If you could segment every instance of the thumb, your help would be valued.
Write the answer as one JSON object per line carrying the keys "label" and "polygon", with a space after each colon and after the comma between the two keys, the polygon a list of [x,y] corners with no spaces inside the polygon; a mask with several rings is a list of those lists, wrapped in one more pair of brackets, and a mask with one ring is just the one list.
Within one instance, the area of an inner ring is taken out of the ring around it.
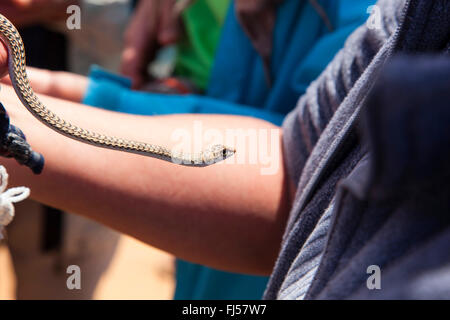
{"label": "thumb", "polygon": [[8,52],[6,46],[2,43],[4,42],[0,41],[0,78],[1,78],[7,74],[8,68]]}

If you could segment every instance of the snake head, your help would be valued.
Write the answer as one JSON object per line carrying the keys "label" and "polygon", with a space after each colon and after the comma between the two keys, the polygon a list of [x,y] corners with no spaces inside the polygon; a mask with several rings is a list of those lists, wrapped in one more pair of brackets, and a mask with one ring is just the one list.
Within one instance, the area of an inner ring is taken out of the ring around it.
{"label": "snake head", "polygon": [[237,152],[234,148],[230,148],[223,145],[219,145],[214,145],[204,151],[203,155],[203,159],[204,163],[209,164],[211,164],[222,161],[232,156]]}

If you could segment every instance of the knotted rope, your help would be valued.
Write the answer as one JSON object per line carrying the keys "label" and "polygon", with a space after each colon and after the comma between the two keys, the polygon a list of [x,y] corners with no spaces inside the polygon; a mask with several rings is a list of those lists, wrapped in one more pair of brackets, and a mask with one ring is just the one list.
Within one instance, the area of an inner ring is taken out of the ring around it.
{"label": "knotted rope", "polygon": [[[10,124],[10,119],[3,105],[0,102],[0,156],[12,158],[11,157],[15,158],[17,162],[30,168],[36,174],[41,173],[44,165],[44,160],[43,156],[33,151],[27,142],[24,134],[20,129]],[[4,238],[3,234],[4,228],[13,220],[15,211],[13,204],[27,198],[30,193],[30,189],[25,187],[17,187],[6,190],[8,182],[8,174],[5,168],[0,165],[0,240]]]}
{"label": "knotted rope", "polygon": [[15,158],[17,162],[30,168],[35,174],[39,174],[42,172],[44,164],[44,159],[42,155],[33,151],[27,142],[25,136],[21,130],[13,125],[11,125],[9,117],[2,103],[0,103],[0,156],[11,158],[11,157]]}
{"label": "knotted rope", "polygon": [[0,165],[0,180],[1,178],[0,187],[0,240],[3,239],[3,229],[13,220],[15,211],[13,204],[14,203],[21,201],[27,198],[30,194],[30,189],[26,187],[17,187],[6,190],[8,182],[8,174],[5,168]]}

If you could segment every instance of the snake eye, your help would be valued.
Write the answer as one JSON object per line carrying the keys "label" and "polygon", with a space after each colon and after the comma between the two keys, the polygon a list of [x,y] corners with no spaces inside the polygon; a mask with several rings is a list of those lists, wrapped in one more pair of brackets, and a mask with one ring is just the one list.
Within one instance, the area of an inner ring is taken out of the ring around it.
{"label": "snake eye", "polygon": [[227,150],[224,148],[222,151],[222,155],[224,159],[227,157]]}

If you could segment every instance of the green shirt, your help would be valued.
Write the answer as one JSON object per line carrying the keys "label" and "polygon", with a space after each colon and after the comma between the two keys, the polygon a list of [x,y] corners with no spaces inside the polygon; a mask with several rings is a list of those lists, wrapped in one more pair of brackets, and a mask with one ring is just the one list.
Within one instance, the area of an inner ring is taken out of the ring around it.
{"label": "green shirt", "polygon": [[177,44],[178,52],[175,69],[175,74],[193,81],[196,86],[204,90],[207,86],[210,72],[213,62],[217,45],[219,41],[222,27],[229,6],[230,0],[197,0],[188,8],[183,12],[182,16],[185,28],[186,34],[185,38]]}

